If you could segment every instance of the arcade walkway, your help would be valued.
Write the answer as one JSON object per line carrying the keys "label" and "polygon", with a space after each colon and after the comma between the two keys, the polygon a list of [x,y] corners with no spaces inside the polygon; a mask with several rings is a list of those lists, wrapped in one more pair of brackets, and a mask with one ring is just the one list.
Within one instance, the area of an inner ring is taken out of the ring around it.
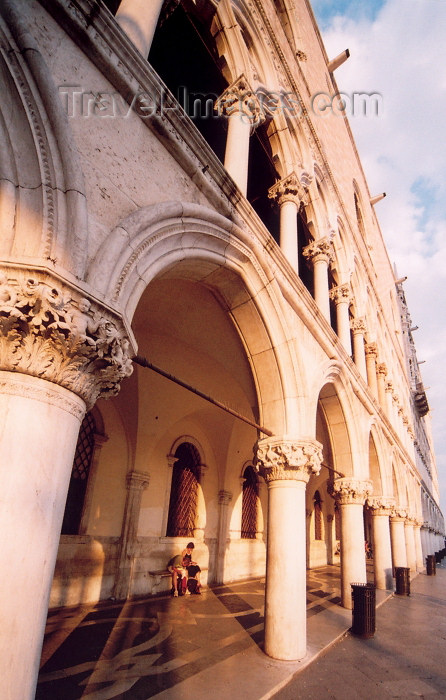
{"label": "arcade walkway", "polygon": [[[167,596],[134,600],[123,603],[111,602],[49,612],[36,700],[109,700],[189,699],[199,700],[211,697],[216,700],[241,697],[245,700],[256,700],[270,698],[298,671],[304,668],[350,627],[352,614],[340,606],[339,567],[327,566],[307,572],[307,656],[301,662],[282,662],[271,659],[262,652],[264,580],[260,580],[219,586],[205,589],[202,595],[174,598]],[[377,591],[377,605],[388,597],[387,592]]]}

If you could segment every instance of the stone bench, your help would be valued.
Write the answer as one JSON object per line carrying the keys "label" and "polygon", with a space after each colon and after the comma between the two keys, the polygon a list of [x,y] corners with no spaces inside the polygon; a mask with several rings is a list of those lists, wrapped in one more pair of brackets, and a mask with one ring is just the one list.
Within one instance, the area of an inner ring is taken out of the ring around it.
{"label": "stone bench", "polygon": [[[171,587],[170,581],[171,579],[171,572],[166,569],[160,569],[158,570],[153,570],[148,572],[149,576],[153,578],[152,591],[153,594],[162,592],[166,592],[170,591]],[[169,579],[169,586],[161,588],[161,584],[164,583],[164,579]],[[207,572],[207,568],[205,569],[201,569],[201,578],[205,572]]]}

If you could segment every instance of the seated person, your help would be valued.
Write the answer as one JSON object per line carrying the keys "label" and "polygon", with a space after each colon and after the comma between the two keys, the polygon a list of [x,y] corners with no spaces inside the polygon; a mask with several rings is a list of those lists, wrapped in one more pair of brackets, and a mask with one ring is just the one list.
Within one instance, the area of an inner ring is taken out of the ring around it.
{"label": "seated person", "polygon": [[[175,555],[169,562],[167,567],[172,575],[172,591],[175,598],[179,595],[182,595],[187,592],[186,568],[192,563],[192,552],[194,548],[194,542],[189,542],[186,546],[181,555]],[[178,581],[179,577],[182,582],[181,588],[178,588]]]}
{"label": "seated person", "polygon": [[[167,569],[171,572],[172,584],[172,591],[174,597],[178,597],[178,578],[182,581],[186,582],[186,571],[183,565],[183,556],[179,554],[171,558],[168,564]],[[181,595],[184,592],[181,587]]]}
{"label": "seated person", "polygon": [[201,588],[200,576],[201,570],[199,566],[196,562],[191,562],[187,567],[187,588],[186,593],[193,594],[201,594],[200,588]]}

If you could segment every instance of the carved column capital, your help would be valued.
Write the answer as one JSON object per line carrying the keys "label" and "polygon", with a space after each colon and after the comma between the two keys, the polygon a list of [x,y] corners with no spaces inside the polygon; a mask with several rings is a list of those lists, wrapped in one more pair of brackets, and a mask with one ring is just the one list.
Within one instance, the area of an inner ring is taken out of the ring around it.
{"label": "carved column capital", "polygon": [[393,395],[394,388],[393,387],[393,382],[391,381],[387,381],[385,385],[385,390],[387,393],[391,393]]}
{"label": "carved column capital", "polygon": [[391,516],[393,509],[395,505],[395,499],[390,497],[375,496],[367,498],[367,505],[372,512],[373,515],[382,516]]}
{"label": "carved column capital", "polygon": [[358,319],[353,319],[350,323],[351,330],[354,335],[356,334],[365,335],[366,331],[366,326],[365,322],[363,318],[356,318]]}
{"label": "carved column capital", "polygon": [[373,489],[372,483],[370,481],[357,479],[352,477],[343,477],[345,478],[335,479],[330,489],[330,493],[335,499],[339,505],[364,504],[367,499],[371,496]]}
{"label": "carved column capital", "polygon": [[260,101],[257,95],[250,86],[244,74],[242,74],[229,86],[225,90],[220,97],[216,100],[214,109],[221,115],[230,116],[237,114],[245,121],[250,124],[253,129],[265,120],[265,115]]}
{"label": "carved column capital", "polygon": [[288,201],[294,202],[298,207],[302,203],[306,206],[308,203],[308,188],[311,182],[311,177],[306,173],[302,173],[300,180],[298,177],[294,171],[291,174],[279,181],[268,190],[268,197],[277,201],[280,206],[285,202]]}
{"label": "carved column capital", "polygon": [[90,409],[99,397],[106,398],[117,394],[121,380],[132,373],[132,349],[121,319],[117,314],[65,281],[48,272],[40,270],[27,271],[17,268],[0,269],[0,369],[34,376],[60,385],[81,397]]}
{"label": "carved column capital", "polygon": [[379,363],[377,366],[377,370],[378,374],[383,375],[383,377],[386,377],[388,373],[387,365],[384,363]]}
{"label": "carved column capital", "polygon": [[150,479],[150,474],[136,471],[133,471],[128,473],[126,477],[126,481],[127,489],[130,490],[142,491],[146,489],[149,485]]}
{"label": "carved column capital", "polygon": [[407,510],[401,506],[395,505],[390,516],[391,522],[402,522],[404,523],[407,517]]}
{"label": "carved column capital", "polygon": [[225,490],[220,490],[218,494],[218,501],[219,505],[228,505],[231,501],[234,495],[230,492]]}
{"label": "carved column capital", "polygon": [[320,471],[322,459],[322,445],[315,440],[294,440],[283,438],[266,438],[258,442],[256,446],[256,456],[255,460],[256,468],[267,482],[279,480],[295,480],[307,483],[312,474],[317,475]]}
{"label": "carved column capital", "polygon": [[365,352],[367,356],[373,357],[376,362],[377,352],[377,346],[376,342],[370,342],[365,344]]}
{"label": "carved column capital", "polygon": [[327,236],[314,241],[305,247],[302,252],[305,258],[315,263],[319,260],[323,260],[328,263],[332,262],[334,258],[333,245],[333,238],[334,234],[332,232]]}
{"label": "carved column capital", "polygon": [[342,303],[350,303],[351,299],[351,289],[350,284],[347,283],[342,285],[337,286],[330,289],[329,294],[330,298],[337,304]]}

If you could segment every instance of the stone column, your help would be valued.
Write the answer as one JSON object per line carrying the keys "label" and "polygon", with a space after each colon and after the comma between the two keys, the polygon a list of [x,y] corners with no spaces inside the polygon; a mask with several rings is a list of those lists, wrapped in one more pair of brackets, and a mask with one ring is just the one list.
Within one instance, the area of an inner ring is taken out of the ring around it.
{"label": "stone column", "polygon": [[267,438],[258,442],[256,453],[256,465],[268,486],[268,522],[265,609],[265,652],[273,658],[283,660],[298,660],[306,655],[306,549],[305,526],[305,489],[311,474],[319,474],[322,458],[322,447],[318,442],[311,440],[294,441],[287,438]]}
{"label": "stone column", "polygon": [[381,407],[385,412],[387,407],[386,396],[386,379],[388,372],[387,367],[385,363],[379,363],[377,369],[378,393],[378,399]]}
{"label": "stone column", "polygon": [[375,399],[379,400],[378,384],[377,377],[377,367],[376,363],[377,359],[377,347],[376,343],[367,343],[365,347],[365,353],[366,369],[367,379],[368,385]]}
{"label": "stone column", "polygon": [[215,108],[219,115],[225,114],[228,119],[228,128],[224,162],[224,166],[235,182],[244,196],[246,196],[247,190],[249,155],[249,144],[251,132],[264,120],[259,99],[251,89],[244,75],[242,75],[226,89],[216,102]]}
{"label": "stone column", "polygon": [[421,533],[421,529],[423,525],[423,521],[417,518],[414,522],[414,534],[416,557],[416,567],[419,572],[424,568],[424,560],[422,548]]}
{"label": "stone column", "polygon": [[415,547],[414,532],[413,521],[412,517],[408,517],[405,521],[404,526],[405,538],[406,542],[407,560],[407,566],[410,568],[411,572],[416,572],[416,552]]}
{"label": "stone column", "polygon": [[390,520],[391,543],[392,547],[392,560],[393,568],[400,567],[407,567],[407,558],[405,534],[404,529],[404,525],[406,517],[406,511],[401,508],[395,508],[392,513]]}
{"label": "stone column", "polygon": [[159,16],[164,0],[136,0],[121,0],[120,4],[115,16],[116,20],[145,59],[148,56],[156,28]]}
{"label": "stone column", "polygon": [[373,549],[374,576],[376,588],[386,590],[393,590],[393,577],[392,556],[390,532],[390,524],[389,520],[394,504],[394,498],[373,497],[368,499],[368,505],[371,511],[372,517]]}
{"label": "stone column", "polygon": [[364,531],[363,508],[366,500],[372,493],[372,484],[368,481],[364,481],[351,477],[347,477],[334,480],[332,494],[337,501],[341,517],[341,594],[343,607],[352,609],[351,583],[363,583],[367,582],[364,540]]}
{"label": "stone column", "polygon": [[387,407],[386,412],[389,419],[393,424],[394,420],[394,406],[393,399],[394,389],[392,381],[386,381],[385,387],[386,395],[386,401]]}
{"label": "stone column", "polygon": [[365,381],[367,381],[367,374],[365,356],[364,336],[366,331],[365,323],[363,319],[354,319],[351,323],[351,327],[353,335],[353,355],[355,364],[359,372]]}
{"label": "stone column", "polygon": [[0,671],[3,696],[11,700],[30,700],[34,697],[54,566],[56,559],[65,504],[79,428],[83,417],[99,396],[113,395],[119,390],[119,380],[133,371],[128,354],[129,342],[125,339],[121,321],[91,299],[81,297],[78,287],[72,289],[58,278],[42,271],[27,272],[10,267],[0,274],[0,447],[2,458],[0,525],[2,544],[0,548],[0,570],[8,573],[2,577],[0,587],[0,617],[2,621],[0,648]]}
{"label": "stone column", "polygon": [[303,249],[303,255],[312,262],[313,266],[314,284],[314,292],[315,300],[321,312],[330,324],[330,310],[328,280],[328,268],[329,264],[333,259],[333,246],[332,242],[333,234],[332,234],[311,243]]}
{"label": "stone column", "polygon": [[335,302],[336,306],[337,328],[338,336],[348,355],[352,355],[349,313],[349,308],[351,301],[351,290],[349,284],[344,284],[331,289],[329,293],[330,298]]}
{"label": "stone column", "polygon": [[228,528],[229,506],[233,496],[231,492],[223,490],[220,490],[218,496],[219,511],[218,520],[217,558],[216,569],[216,583],[224,583],[225,559],[226,551],[228,544]]}
{"label": "stone column", "polygon": [[113,592],[114,597],[119,600],[127,599],[131,593],[136,542],[142,494],[149,484],[149,474],[134,471],[127,474],[126,482],[127,492],[123,522],[121,532],[121,539],[117,574]]}
{"label": "stone column", "polygon": [[268,192],[269,198],[276,200],[280,208],[280,246],[287,259],[295,271],[299,274],[299,260],[297,216],[301,203],[308,204],[307,193],[311,179],[306,173],[302,173],[300,181],[296,173],[292,173],[275,184]]}

